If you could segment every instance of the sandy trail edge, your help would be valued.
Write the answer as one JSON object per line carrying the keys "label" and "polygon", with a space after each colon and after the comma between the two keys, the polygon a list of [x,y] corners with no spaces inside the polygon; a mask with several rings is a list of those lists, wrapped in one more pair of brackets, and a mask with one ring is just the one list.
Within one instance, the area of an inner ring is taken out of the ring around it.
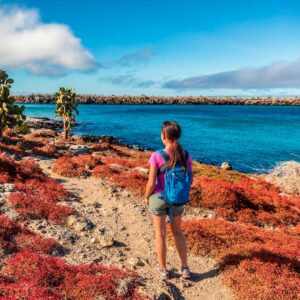
{"label": "sandy trail edge", "polygon": [[[45,173],[52,177],[60,180],[67,190],[73,194],[75,200],[68,203],[83,217],[92,221],[97,226],[91,231],[84,231],[78,232],[77,228],[69,229],[79,236],[79,240],[74,245],[68,244],[70,251],[64,258],[70,263],[90,263],[96,260],[102,264],[135,269],[144,279],[142,288],[151,298],[157,297],[163,293],[167,294],[173,299],[220,299],[225,300],[233,299],[232,293],[222,282],[213,258],[189,256],[189,264],[193,274],[193,281],[185,282],[179,277],[180,262],[176,250],[168,245],[168,267],[173,271],[175,276],[167,282],[162,280],[155,270],[155,266],[157,262],[154,247],[154,236],[151,218],[141,200],[127,192],[113,189],[100,179],[90,177],[83,179],[61,177],[51,171],[52,160],[42,160],[38,162]],[[112,237],[115,241],[115,246],[100,249],[92,238],[104,232],[104,236]],[[45,236],[55,237],[55,228],[48,233],[47,229],[39,230],[36,226],[32,227]]]}

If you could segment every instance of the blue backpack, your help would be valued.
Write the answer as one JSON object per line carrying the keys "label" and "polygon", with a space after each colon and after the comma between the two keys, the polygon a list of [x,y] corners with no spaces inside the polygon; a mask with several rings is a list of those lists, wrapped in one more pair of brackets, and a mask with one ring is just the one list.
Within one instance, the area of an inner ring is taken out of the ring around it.
{"label": "blue backpack", "polygon": [[[185,205],[189,200],[189,196],[192,179],[192,170],[187,166],[185,173],[184,171],[179,163],[176,164],[176,166],[170,169],[168,167],[169,155],[163,150],[158,152],[164,160],[165,162],[158,170],[158,175],[164,172],[164,182],[165,186],[161,197],[170,207],[170,221],[172,224],[172,206],[178,206]],[[188,152],[184,150],[186,162],[188,161]]]}

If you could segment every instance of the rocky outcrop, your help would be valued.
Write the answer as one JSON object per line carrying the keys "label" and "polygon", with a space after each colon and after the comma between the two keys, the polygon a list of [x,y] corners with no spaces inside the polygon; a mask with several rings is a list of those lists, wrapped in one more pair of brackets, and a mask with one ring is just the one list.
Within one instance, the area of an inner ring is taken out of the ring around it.
{"label": "rocky outcrop", "polygon": [[[237,97],[224,97],[202,96],[179,96],[175,97],[159,96],[147,96],[143,95],[139,96],[130,96],[126,95],[120,96],[111,95],[113,96],[87,95],[77,95],[77,103],[82,104],[188,104],[211,105],[280,105],[284,106],[291,105],[300,105],[300,97],[286,97],[282,98],[270,97],[253,97],[249,98]],[[17,103],[30,103],[34,104],[53,103],[54,99],[53,95],[47,94],[31,94],[33,95],[19,96],[15,96]]]}
{"label": "rocky outcrop", "polygon": [[62,121],[59,121],[47,118],[37,117],[39,118],[31,117],[27,117],[26,120],[26,122],[29,127],[29,128],[36,129],[42,129],[40,128],[47,129],[51,129],[53,130],[60,129],[64,126],[63,125]]}

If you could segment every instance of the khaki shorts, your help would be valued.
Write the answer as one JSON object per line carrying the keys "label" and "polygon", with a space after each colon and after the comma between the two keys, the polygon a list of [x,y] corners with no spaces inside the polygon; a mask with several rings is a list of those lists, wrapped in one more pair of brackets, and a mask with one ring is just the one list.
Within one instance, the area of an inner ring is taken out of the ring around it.
{"label": "khaki shorts", "polygon": [[[163,200],[158,197],[158,194],[155,194],[155,193],[150,196],[149,203],[148,211],[152,214],[158,216],[170,215],[169,214],[170,206]],[[172,214],[174,218],[175,217],[183,214],[184,210],[184,206],[183,205],[181,206],[173,206],[172,210]]]}

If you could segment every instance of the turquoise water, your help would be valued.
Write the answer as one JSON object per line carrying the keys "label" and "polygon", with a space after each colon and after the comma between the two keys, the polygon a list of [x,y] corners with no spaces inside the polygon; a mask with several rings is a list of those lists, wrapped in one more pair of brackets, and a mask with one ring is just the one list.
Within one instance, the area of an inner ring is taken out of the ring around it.
{"label": "turquoise water", "polygon": [[[207,163],[219,165],[224,161],[229,161],[235,169],[247,172],[263,172],[272,167],[281,161],[295,160],[300,162],[300,107],[258,106],[230,106],[162,105],[79,105],[80,114],[78,118],[80,124],[72,131],[77,134],[111,135],[119,138],[126,143],[134,144],[155,149],[161,148],[160,133],[160,126],[164,120],[176,120],[182,125],[183,135],[181,141],[184,147],[189,150],[194,159]],[[27,104],[26,109],[27,116],[41,116],[54,118],[54,105],[42,104]]]}

